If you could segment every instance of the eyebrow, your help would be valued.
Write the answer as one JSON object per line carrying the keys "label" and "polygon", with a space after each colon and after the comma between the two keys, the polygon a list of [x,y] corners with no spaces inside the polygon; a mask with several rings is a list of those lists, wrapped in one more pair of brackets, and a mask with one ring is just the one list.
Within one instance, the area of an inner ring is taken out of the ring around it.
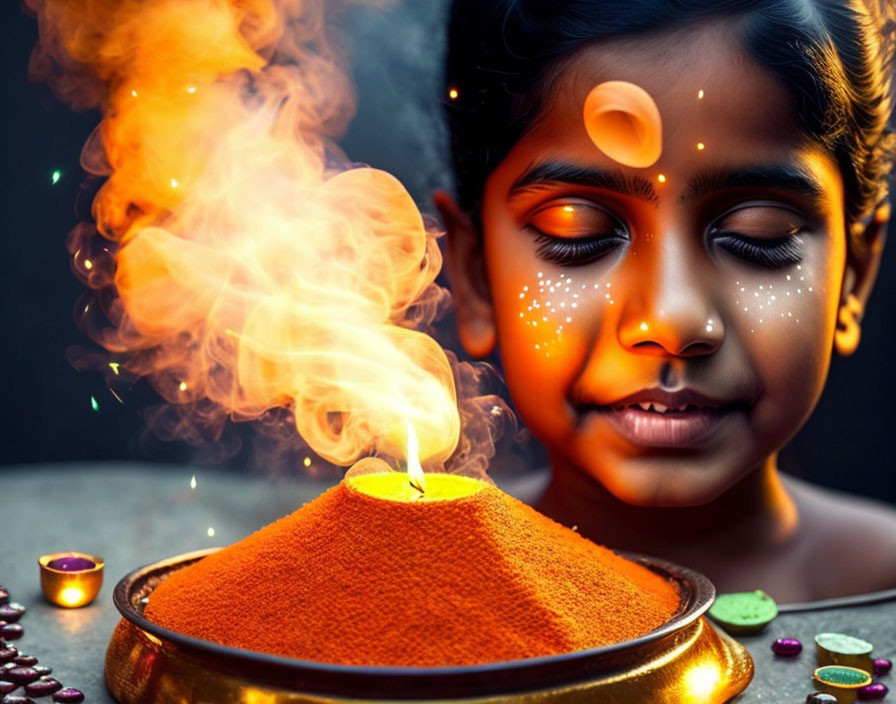
{"label": "eyebrow", "polygon": [[[700,196],[719,190],[741,188],[765,188],[788,191],[812,199],[815,205],[823,196],[824,190],[811,173],[797,165],[783,163],[778,164],[750,166],[733,170],[709,169],[698,172],[689,181],[682,196],[682,200]],[[639,176],[626,176],[621,170],[604,170],[560,162],[548,162],[529,167],[511,186],[508,196],[512,199],[529,190],[535,190],[559,184],[584,186],[612,191],[644,200],[658,206],[660,198],[653,183]]]}
{"label": "eyebrow", "polygon": [[620,170],[604,170],[558,162],[549,162],[532,166],[516,179],[509,191],[509,197],[512,199],[529,190],[537,190],[552,185],[563,184],[584,186],[617,192],[645,200],[655,205],[659,204],[659,196],[652,183],[639,176],[627,176]]}
{"label": "eyebrow", "polygon": [[681,199],[685,199],[708,194],[715,190],[756,187],[790,191],[816,201],[823,197],[824,191],[822,187],[809,171],[795,164],[783,163],[741,168],[734,171],[728,171],[720,169],[712,169],[699,172],[689,182]]}

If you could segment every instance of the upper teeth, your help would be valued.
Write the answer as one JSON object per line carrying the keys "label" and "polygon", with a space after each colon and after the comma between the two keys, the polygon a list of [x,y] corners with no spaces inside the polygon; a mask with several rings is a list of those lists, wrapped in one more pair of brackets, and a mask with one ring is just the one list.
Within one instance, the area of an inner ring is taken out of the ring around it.
{"label": "upper teeth", "polygon": [[675,411],[682,411],[687,408],[687,404],[676,407],[667,406],[660,403],[652,402],[641,402],[637,404],[645,411],[653,411],[663,413],[670,410]]}

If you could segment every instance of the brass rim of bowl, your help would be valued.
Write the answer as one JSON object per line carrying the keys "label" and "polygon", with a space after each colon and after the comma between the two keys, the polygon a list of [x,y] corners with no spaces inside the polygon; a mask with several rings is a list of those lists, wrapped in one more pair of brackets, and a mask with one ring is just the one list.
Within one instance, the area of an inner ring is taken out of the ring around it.
{"label": "brass rim of bowl", "polygon": [[640,658],[674,647],[685,639],[701,616],[708,610],[715,596],[715,588],[703,574],[660,559],[623,552],[617,553],[647,568],[674,583],[683,597],[678,611],[662,626],[638,638],[606,646],[564,654],[466,666],[420,667],[343,665],[296,659],[230,647],[180,634],[153,623],[144,617],[139,602],[169,574],[216,552],[222,548],[209,548],[177,556],[136,569],[117,582],[112,601],[125,619],[152,637],[166,641],[184,654],[207,664],[210,668],[228,671],[250,679],[302,687],[303,691],[326,695],[351,695],[361,691],[376,691],[379,696],[400,695],[410,689],[419,692],[432,691],[456,697],[538,689],[579,681],[631,666],[631,654],[637,652]]}
{"label": "brass rim of bowl", "polygon": [[[65,575],[88,574],[102,570],[104,567],[104,561],[102,557],[97,556],[75,551],[63,551],[42,555],[38,560],[39,564],[42,569],[55,574]],[[87,559],[95,563],[94,567],[81,570],[59,570],[48,565],[51,561],[64,557],[77,557]]]}

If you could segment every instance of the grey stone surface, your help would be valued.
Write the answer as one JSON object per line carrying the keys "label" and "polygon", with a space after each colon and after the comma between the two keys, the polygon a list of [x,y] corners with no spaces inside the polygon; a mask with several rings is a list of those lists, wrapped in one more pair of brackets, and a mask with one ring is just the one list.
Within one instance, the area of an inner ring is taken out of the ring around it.
{"label": "grey stone surface", "polygon": [[[105,648],[119,617],[110,598],[115,583],[129,571],[160,559],[206,547],[227,545],[291,512],[323,491],[329,485],[307,481],[273,481],[259,477],[181,467],[119,464],[70,466],[36,465],[0,469],[0,498],[5,536],[0,549],[0,583],[8,588],[12,599],[29,607],[22,621],[26,635],[15,644],[24,652],[37,656],[67,686],[77,687],[87,694],[87,702],[114,702],[104,686],[103,671]],[[896,598],[882,603],[781,614],[762,635],[741,639],[755,659],[757,675],[745,693],[736,699],[738,704],[803,702],[812,688],[811,675],[814,668],[813,635],[825,631],[843,631],[874,642],[876,657],[896,658]],[[105,583],[96,603],[82,609],[68,610],[54,607],[42,600],[37,562],[39,555],[62,550],[77,550],[105,557]],[[793,661],[774,657],[769,644],[780,636],[798,637],[806,647]],[[539,476],[501,486],[515,495],[532,495]],[[896,690],[892,674],[881,680]],[[190,477],[196,474],[197,489],[190,489]],[[214,537],[207,536],[209,526],[215,529]],[[892,694],[885,702],[896,702]]]}

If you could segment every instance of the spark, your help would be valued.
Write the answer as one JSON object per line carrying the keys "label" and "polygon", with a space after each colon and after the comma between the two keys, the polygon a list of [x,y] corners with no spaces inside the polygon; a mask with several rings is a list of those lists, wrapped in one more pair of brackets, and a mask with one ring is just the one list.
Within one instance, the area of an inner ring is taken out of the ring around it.
{"label": "spark", "polygon": [[52,185],[56,185],[60,179],[62,174],[61,170],[53,170],[51,177],[51,181]]}
{"label": "spark", "polygon": [[310,457],[305,457],[303,460],[303,465],[306,467],[310,467],[312,463],[312,461]]}
{"label": "spark", "polygon": [[175,178],[171,178],[170,184],[172,188],[176,188],[179,186],[179,182]]}
{"label": "spark", "polygon": [[702,89],[701,88],[698,92],[698,99],[703,99],[704,95],[704,90]]}
{"label": "spark", "polygon": [[666,181],[666,176],[663,174],[659,174],[657,178],[660,183],[665,183]]}
{"label": "spark", "polygon": [[90,270],[93,268],[93,264],[91,260],[87,259],[84,260],[84,265],[85,269]]}
{"label": "spark", "polygon": [[112,370],[115,375],[119,375],[119,373],[120,363],[116,362],[111,362],[107,364]]}
{"label": "spark", "polygon": [[215,530],[213,527],[209,526],[207,529],[207,536],[210,537],[214,537],[215,535]]}
{"label": "spark", "polygon": [[179,390],[182,392],[186,391],[188,387],[187,388],[187,384],[185,381],[181,381],[179,385]]}
{"label": "spark", "polygon": [[195,490],[197,486],[197,482],[196,477],[197,476],[193,475],[190,480],[190,488]]}
{"label": "spark", "polygon": [[186,89],[188,93],[193,94],[196,92],[196,87],[191,85],[192,86],[188,86],[187,89]]}
{"label": "spark", "polygon": [[705,148],[705,144],[701,142],[700,141],[697,145],[697,149],[700,150],[704,150]]}
{"label": "spark", "polygon": [[132,89],[131,92],[132,97],[136,98],[138,95],[137,91]]}
{"label": "spark", "polygon": [[110,393],[115,397],[117,401],[123,405],[125,403],[124,402],[118,394],[111,388],[109,388]]}
{"label": "spark", "polygon": [[455,100],[459,97],[459,93],[457,89],[452,87],[449,91],[449,97],[451,100]]}
{"label": "spark", "polygon": [[99,410],[99,405],[95,397],[96,396],[91,395],[90,397],[90,401],[91,407],[94,412],[98,412]]}
{"label": "spark", "polygon": [[640,330],[645,331],[649,328],[648,327],[647,323],[642,321],[640,324]]}

